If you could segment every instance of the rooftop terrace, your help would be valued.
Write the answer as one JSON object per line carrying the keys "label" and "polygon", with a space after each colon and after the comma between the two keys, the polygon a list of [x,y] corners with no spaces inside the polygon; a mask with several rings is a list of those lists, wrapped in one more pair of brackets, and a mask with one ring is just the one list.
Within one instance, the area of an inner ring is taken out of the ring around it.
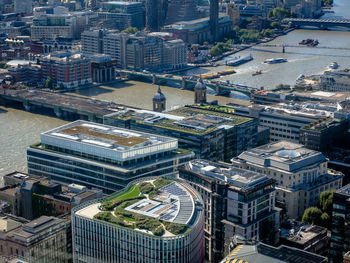
{"label": "rooftop terrace", "polygon": [[133,185],[124,191],[101,201],[83,208],[77,211],[76,215],[93,219],[105,221],[123,227],[132,229],[152,235],[168,237],[174,236],[185,232],[191,227],[195,213],[195,202],[196,196],[180,183],[166,179],[158,178],[160,179],[144,181]]}
{"label": "rooftop terrace", "polygon": [[327,118],[323,118],[316,121],[308,124],[303,127],[302,129],[307,130],[318,132],[320,132],[330,127],[338,125],[341,121],[340,119],[336,119],[329,117],[325,117]]}

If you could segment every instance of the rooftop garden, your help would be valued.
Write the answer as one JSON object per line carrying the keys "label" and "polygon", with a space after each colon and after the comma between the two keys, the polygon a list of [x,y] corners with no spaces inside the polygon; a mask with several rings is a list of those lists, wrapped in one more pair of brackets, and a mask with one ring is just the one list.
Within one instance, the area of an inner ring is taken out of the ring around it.
{"label": "rooftop garden", "polygon": [[224,118],[230,118],[235,125],[243,123],[251,120],[251,118],[241,117],[236,115],[232,115],[233,112],[234,114],[234,109],[233,109],[229,107],[222,106],[206,105],[190,105],[185,107],[179,108],[169,112],[171,114],[187,117],[199,114],[204,114],[212,115]]}
{"label": "rooftop garden", "polygon": [[212,111],[220,112],[225,113],[234,114],[234,108],[222,105],[191,105],[189,107],[202,109]]}
{"label": "rooftop garden", "polygon": [[101,211],[93,217],[96,219],[104,221],[120,226],[132,229],[136,229],[142,231],[147,231],[146,234],[152,234],[156,236],[162,236],[166,234],[169,236],[176,235],[186,232],[189,228],[185,225],[161,220],[125,210],[128,207],[143,199],[152,200],[160,194],[159,189],[173,182],[171,179],[159,178],[157,180],[142,182],[136,185],[132,185],[130,188],[123,192],[104,200],[99,207]]}
{"label": "rooftop garden", "polygon": [[82,125],[78,125],[72,127],[61,130],[62,133],[65,133],[69,135],[80,134],[84,134],[89,135],[94,137],[106,139],[114,141],[114,143],[118,145],[130,147],[144,142],[148,140],[145,138],[133,136],[129,137],[125,137],[107,133],[99,132],[92,129],[88,127],[80,126]]}
{"label": "rooftop garden", "polygon": [[307,130],[312,130],[318,132],[320,132],[326,129],[331,125],[337,123],[339,123],[343,120],[338,119],[334,119],[330,117],[327,117],[319,119],[314,122],[308,124],[303,127],[302,129]]}

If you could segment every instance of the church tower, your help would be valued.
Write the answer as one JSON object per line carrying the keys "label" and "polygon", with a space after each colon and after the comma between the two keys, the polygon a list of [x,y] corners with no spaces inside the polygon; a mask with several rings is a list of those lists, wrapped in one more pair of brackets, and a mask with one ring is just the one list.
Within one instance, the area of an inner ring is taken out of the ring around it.
{"label": "church tower", "polygon": [[204,84],[202,79],[200,77],[197,82],[194,89],[195,94],[194,103],[197,104],[202,104],[207,102],[206,97],[206,88],[205,84]]}
{"label": "church tower", "polygon": [[158,86],[158,88],[157,92],[153,97],[153,111],[159,112],[163,112],[166,108],[166,99],[160,88],[160,86]]}

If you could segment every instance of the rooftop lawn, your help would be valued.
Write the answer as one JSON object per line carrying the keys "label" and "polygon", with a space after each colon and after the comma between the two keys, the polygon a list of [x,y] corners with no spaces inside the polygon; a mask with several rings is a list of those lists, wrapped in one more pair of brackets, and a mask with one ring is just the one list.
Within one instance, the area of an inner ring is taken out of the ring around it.
{"label": "rooftop lawn", "polygon": [[185,225],[164,221],[136,213],[125,210],[125,208],[145,198],[147,194],[149,199],[159,194],[159,189],[174,181],[163,178],[159,178],[151,182],[143,182],[136,185],[132,185],[128,190],[115,196],[109,198],[102,202],[101,203],[101,210],[104,210],[94,216],[95,219],[101,220],[131,229],[141,229],[150,231],[154,236],[162,236],[166,230],[175,235],[185,233],[189,228]]}
{"label": "rooftop lawn", "polygon": [[136,185],[132,185],[127,191],[111,197],[106,199],[105,201],[110,201],[117,200],[125,200],[137,197],[140,195],[140,191],[138,186]]}

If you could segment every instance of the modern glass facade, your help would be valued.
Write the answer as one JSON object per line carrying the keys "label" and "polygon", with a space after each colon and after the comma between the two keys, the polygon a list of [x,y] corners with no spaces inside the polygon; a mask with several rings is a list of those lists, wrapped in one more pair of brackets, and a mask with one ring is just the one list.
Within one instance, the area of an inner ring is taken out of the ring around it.
{"label": "modern glass facade", "polygon": [[[90,188],[100,188],[106,193],[112,193],[123,188],[131,181],[140,178],[145,177],[166,175],[169,176],[176,174],[177,166],[193,158],[194,154],[188,151],[178,150],[176,139],[162,137],[155,143],[151,145],[146,140],[147,146],[129,147],[115,147],[102,147],[96,144],[96,138],[93,141],[95,144],[90,144],[83,140],[67,138],[61,136],[61,131],[67,128],[76,127],[80,126],[87,122],[78,121],[46,133],[42,134],[42,143],[29,147],[27,151],[28,171],[31,174],[45,176],[55,181],[65,183],[75,183],[86,186]],[[152,135],[142,133],[143,138],[147,138]],[[100,126],[104,129],[109,126]],[[107,145],[105,139],[103,144]]]}
{"label": "modern glass facade", "polygon": [[332,221],[332,225],[331,232],[332,230],[331,239],[329,253],[329,262],[332,263],[342,262],[344,256],[346,252],[350,251],[350,192],[350,183],[342,188],[334,192],[333,200]]}

